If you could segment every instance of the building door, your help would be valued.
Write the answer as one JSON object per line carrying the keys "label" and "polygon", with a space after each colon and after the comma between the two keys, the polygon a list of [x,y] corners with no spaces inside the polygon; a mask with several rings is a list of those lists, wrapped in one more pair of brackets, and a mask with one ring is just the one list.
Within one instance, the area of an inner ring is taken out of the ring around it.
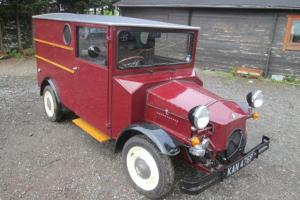
{"label": "building door", "polygon": [[76,30],[77,44],[77,65],[74,66],[76,73],[75,89],[76,93],[76,107],[75,111],[77,115],[104,133],[108,133],[107,129],[108,117],[108,69],[107,31],[107,27],[91,26],[83,25],[85,26],[77,26]]}

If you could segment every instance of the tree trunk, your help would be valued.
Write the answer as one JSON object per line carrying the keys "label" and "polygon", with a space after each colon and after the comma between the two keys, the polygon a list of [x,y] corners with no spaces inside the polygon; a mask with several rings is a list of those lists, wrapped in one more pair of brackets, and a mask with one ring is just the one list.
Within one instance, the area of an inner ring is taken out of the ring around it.
{"label": "tree trunk", "polygon": [[0,20],[0,51],[4,51],[3,38],[3,28],[2,23],[3,25],[1,18]]}
{"label": "tree trunk", "polygon": [[22,50],[22,43],[20,42],[22,42],[21,38],[21,34],[20,21],[19,15],[17,12],[16,17],[16,21],[17,31],[17,35],[18,49],[21,50]]}
{"label": "tree trunk", "polygon": [[57,0],[56,4],[57,2],[57,12],[60,12],[61,11],[60,7],[61,8],[60,0]]}
{"label": "tree trunk", "polygon": [[[35,28],[32,18],[31,19],[31,29],[32,43],[32,48],[35,49],[35,43],[34,39],[35,35]],[[33,12],[32,15],[33,17]]]}
{"label": "tree trunk", "polygon": [[98,14],[97,13],[97,10],[95,6],[94,8],[94,15]]}
{"label": "tree trunk", "polygon": [[101,15],[104,15],[104,7],[102,5],[101,10]]}

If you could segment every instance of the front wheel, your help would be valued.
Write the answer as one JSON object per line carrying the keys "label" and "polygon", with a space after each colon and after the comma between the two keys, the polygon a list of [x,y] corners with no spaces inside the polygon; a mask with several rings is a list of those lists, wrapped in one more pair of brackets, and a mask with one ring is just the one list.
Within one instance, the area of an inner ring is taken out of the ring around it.
{"label": "front wheel", "polygon": [[149,139],[142,135],[138,135],[131,138],[127,141],[122,151],[123,167],[128,177],[130,182],[133,186],[139,193],[143,194],[149,198],[154,199],[160,198],[164,196],[170,192],[173,186],[174,180],[174,171],[172,163],[170,157],[166,155],[161,154],[157,148]]}

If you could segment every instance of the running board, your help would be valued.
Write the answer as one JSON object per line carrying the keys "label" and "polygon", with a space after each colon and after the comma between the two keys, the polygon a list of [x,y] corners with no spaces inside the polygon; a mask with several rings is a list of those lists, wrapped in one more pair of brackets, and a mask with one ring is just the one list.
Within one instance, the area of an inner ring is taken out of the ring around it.
{"label": "running board", "polygon": [[82,119],[81,118],[77,118],[77,119],[72,120],[73,123],[79,127],[88,134],[98,141],[102,143],[103,142],[110,140],[110,137],[104,134],[100,131]]}

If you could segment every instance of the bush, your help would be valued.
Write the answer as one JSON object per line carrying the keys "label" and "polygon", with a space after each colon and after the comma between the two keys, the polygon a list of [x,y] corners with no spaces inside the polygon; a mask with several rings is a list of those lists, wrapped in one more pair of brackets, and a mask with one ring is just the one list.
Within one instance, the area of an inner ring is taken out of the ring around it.
{"label": "bush", "polygon": [[296,76],[292,74],[288,75],[286,75],[284,80],[288,82],[294,82],[296,80]]}
{"label": "bush", "polygon": [[10,57],[16,58],[20,58],[24,56],[26,57],[30,57],[35,55],[35,50],[32,48],[27,48],[25,49],[21,51],[20,51],[16,49],[11,50],[7,52],[7,55]]}
{"label": "bush", "polygon": [[9,55],[9,57],[20,58],[22,57],[22,53],[16,49],[14,49],[6,53]]}
{"label": "bush", "polygon": [[30,56],[34,56],[35,54],[35,50],[32,48],[27,48],[22,51],[23,56],[30,57]]}

